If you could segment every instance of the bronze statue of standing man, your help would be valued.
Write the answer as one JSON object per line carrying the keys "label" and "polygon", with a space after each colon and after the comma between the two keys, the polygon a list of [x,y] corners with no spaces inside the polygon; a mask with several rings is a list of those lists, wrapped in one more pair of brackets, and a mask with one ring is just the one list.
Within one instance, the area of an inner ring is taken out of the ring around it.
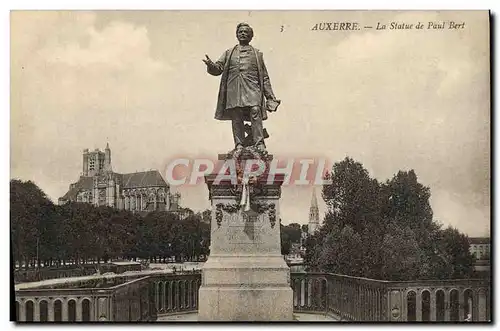
{"label": "bronze statue of standing man", "polygon": [[239,23],[236,29],[236,34],[239,44],[225,51],[219,59],[214,63],[208,56],[203,60],[207,66],[207,72],[215,76],[222,75],[218,97],[215,119],[220,120],[231,120],[235,146],[235,150],[242,149],[245,136],[244,120],[251,122],[251,128],[253,144],[259,151],[265,151],[263,120],[267,120],[267,111],[276,111],[280,102],[274,95],[262,53],[249,44],[253,37],[253,29],[246,23]]}

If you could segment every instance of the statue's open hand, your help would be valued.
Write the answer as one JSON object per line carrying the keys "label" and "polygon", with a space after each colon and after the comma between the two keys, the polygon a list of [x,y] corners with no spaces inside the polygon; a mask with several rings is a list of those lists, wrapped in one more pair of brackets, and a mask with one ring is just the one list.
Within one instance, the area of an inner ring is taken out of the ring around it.
{"label": "statue's open hand", "polygon": [[206,59],[202,59],[202,60],[207,66],[208,67],[214,67],[215,65],[211,59],[210,59],[208,55],[205,54]]}

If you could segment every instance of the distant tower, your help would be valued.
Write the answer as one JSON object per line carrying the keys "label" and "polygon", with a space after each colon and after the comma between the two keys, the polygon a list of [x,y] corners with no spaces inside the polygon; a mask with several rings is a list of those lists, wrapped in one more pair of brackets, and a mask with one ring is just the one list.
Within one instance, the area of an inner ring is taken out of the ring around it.
{"label": "distant tower", "polygon": [[88,149],[83,149],[83,170],[82,175],[91,177],[96,175],[100,173],[104,168],[106,153],[96,149],[90,153]]}
{"label": "distant tower", "polygon": [[179,207],[180,209],[180,203],[181,195],[179,192],[175,192],[177,193],[172,194],[170,198],[170,210],[174,211],[178,211]]}
{"label": "distant tower", "polygon": [[308,233],[309,235],[313,235],[315,231],[319,228],[319,211],[318,204],[316,196],[316,190],[313,186],[313,191],[310,209],[309,216],[308,229]]}
{"label": "distant tower", "polygon": [[83,170],[82,175],[84,176],[88,176],[89,172],[89,166],[88,168],[89,160],[89,151],[88,149],[84,149],[83,152]]}
{"label": "distant tower", "polygon": [[109,145],[109,143],[107,143],[105,150],[104,171],[112,171],[111,162],[111,151]]}

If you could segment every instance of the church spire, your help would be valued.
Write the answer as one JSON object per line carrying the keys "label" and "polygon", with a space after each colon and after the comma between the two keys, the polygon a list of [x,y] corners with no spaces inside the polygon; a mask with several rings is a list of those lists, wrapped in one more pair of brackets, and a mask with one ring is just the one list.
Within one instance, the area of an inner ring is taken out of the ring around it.
{"label": "church spire", "polygon": [[318,204],[316,194],[316,189],[317,188],[313,187],[313,190],[311,202],[311,208],[316,208],[316,209],[318,208]]}
{"label": "church spire", "polygon": [[312,235],[318,229],[319,225],[319,211],[317,199],[316,194],[316,189],[314,186],[313,189],[311,203],[309,215],[308,231],[309,235]]}

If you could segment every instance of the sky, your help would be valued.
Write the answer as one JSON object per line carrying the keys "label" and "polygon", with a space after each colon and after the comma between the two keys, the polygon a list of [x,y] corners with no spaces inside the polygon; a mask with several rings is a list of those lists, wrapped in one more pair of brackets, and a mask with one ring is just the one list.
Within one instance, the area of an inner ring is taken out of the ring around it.
{"label": "sky", "polygon": [[[227,49],[236,44],[235,27],[242,20],[252,25],[255,35],[251,44],[262,51],[276,96],[283,101],[278,112],[269,115],[265,125],[271,136],[266,142],[269,152],[277,157],[315,157],[337,162],[348,156],[362,163],[372,177],[384,182],[400,170],[414,169],[420,182],[431,189],[431,202],[435,219],[446,226],[451,225],[472,236],[488,236],[490,232],[490,116],[489,29],[488,12],[276,11],[78,11],[34,11],[11,13],[11,177],[35,181],[54,202],[66,192],[70,183],[77,181],[82,168],[82,150],[111,146],[113,170],[120,173],[158,169],[162,172],[168,162],[177,157],[201,157],[212,158],[233,148],[230,122],[220,122],[213,119],[220,78],[208,75],[202,60],[207,53],[214,61]],[[407,30],[312,31],[317,22],[358,22],[362,26],[392,23],[465,22],[463,30]],[[307,223],[312,192],[312,186],[283,187],[280,210],[283,223]],[[204,183],[197,186],[173,188],[182,194],[182,205],[195,210],[209,208],[208,192]],[[325,203],[320,199],[320,216],[325,213]]]}

